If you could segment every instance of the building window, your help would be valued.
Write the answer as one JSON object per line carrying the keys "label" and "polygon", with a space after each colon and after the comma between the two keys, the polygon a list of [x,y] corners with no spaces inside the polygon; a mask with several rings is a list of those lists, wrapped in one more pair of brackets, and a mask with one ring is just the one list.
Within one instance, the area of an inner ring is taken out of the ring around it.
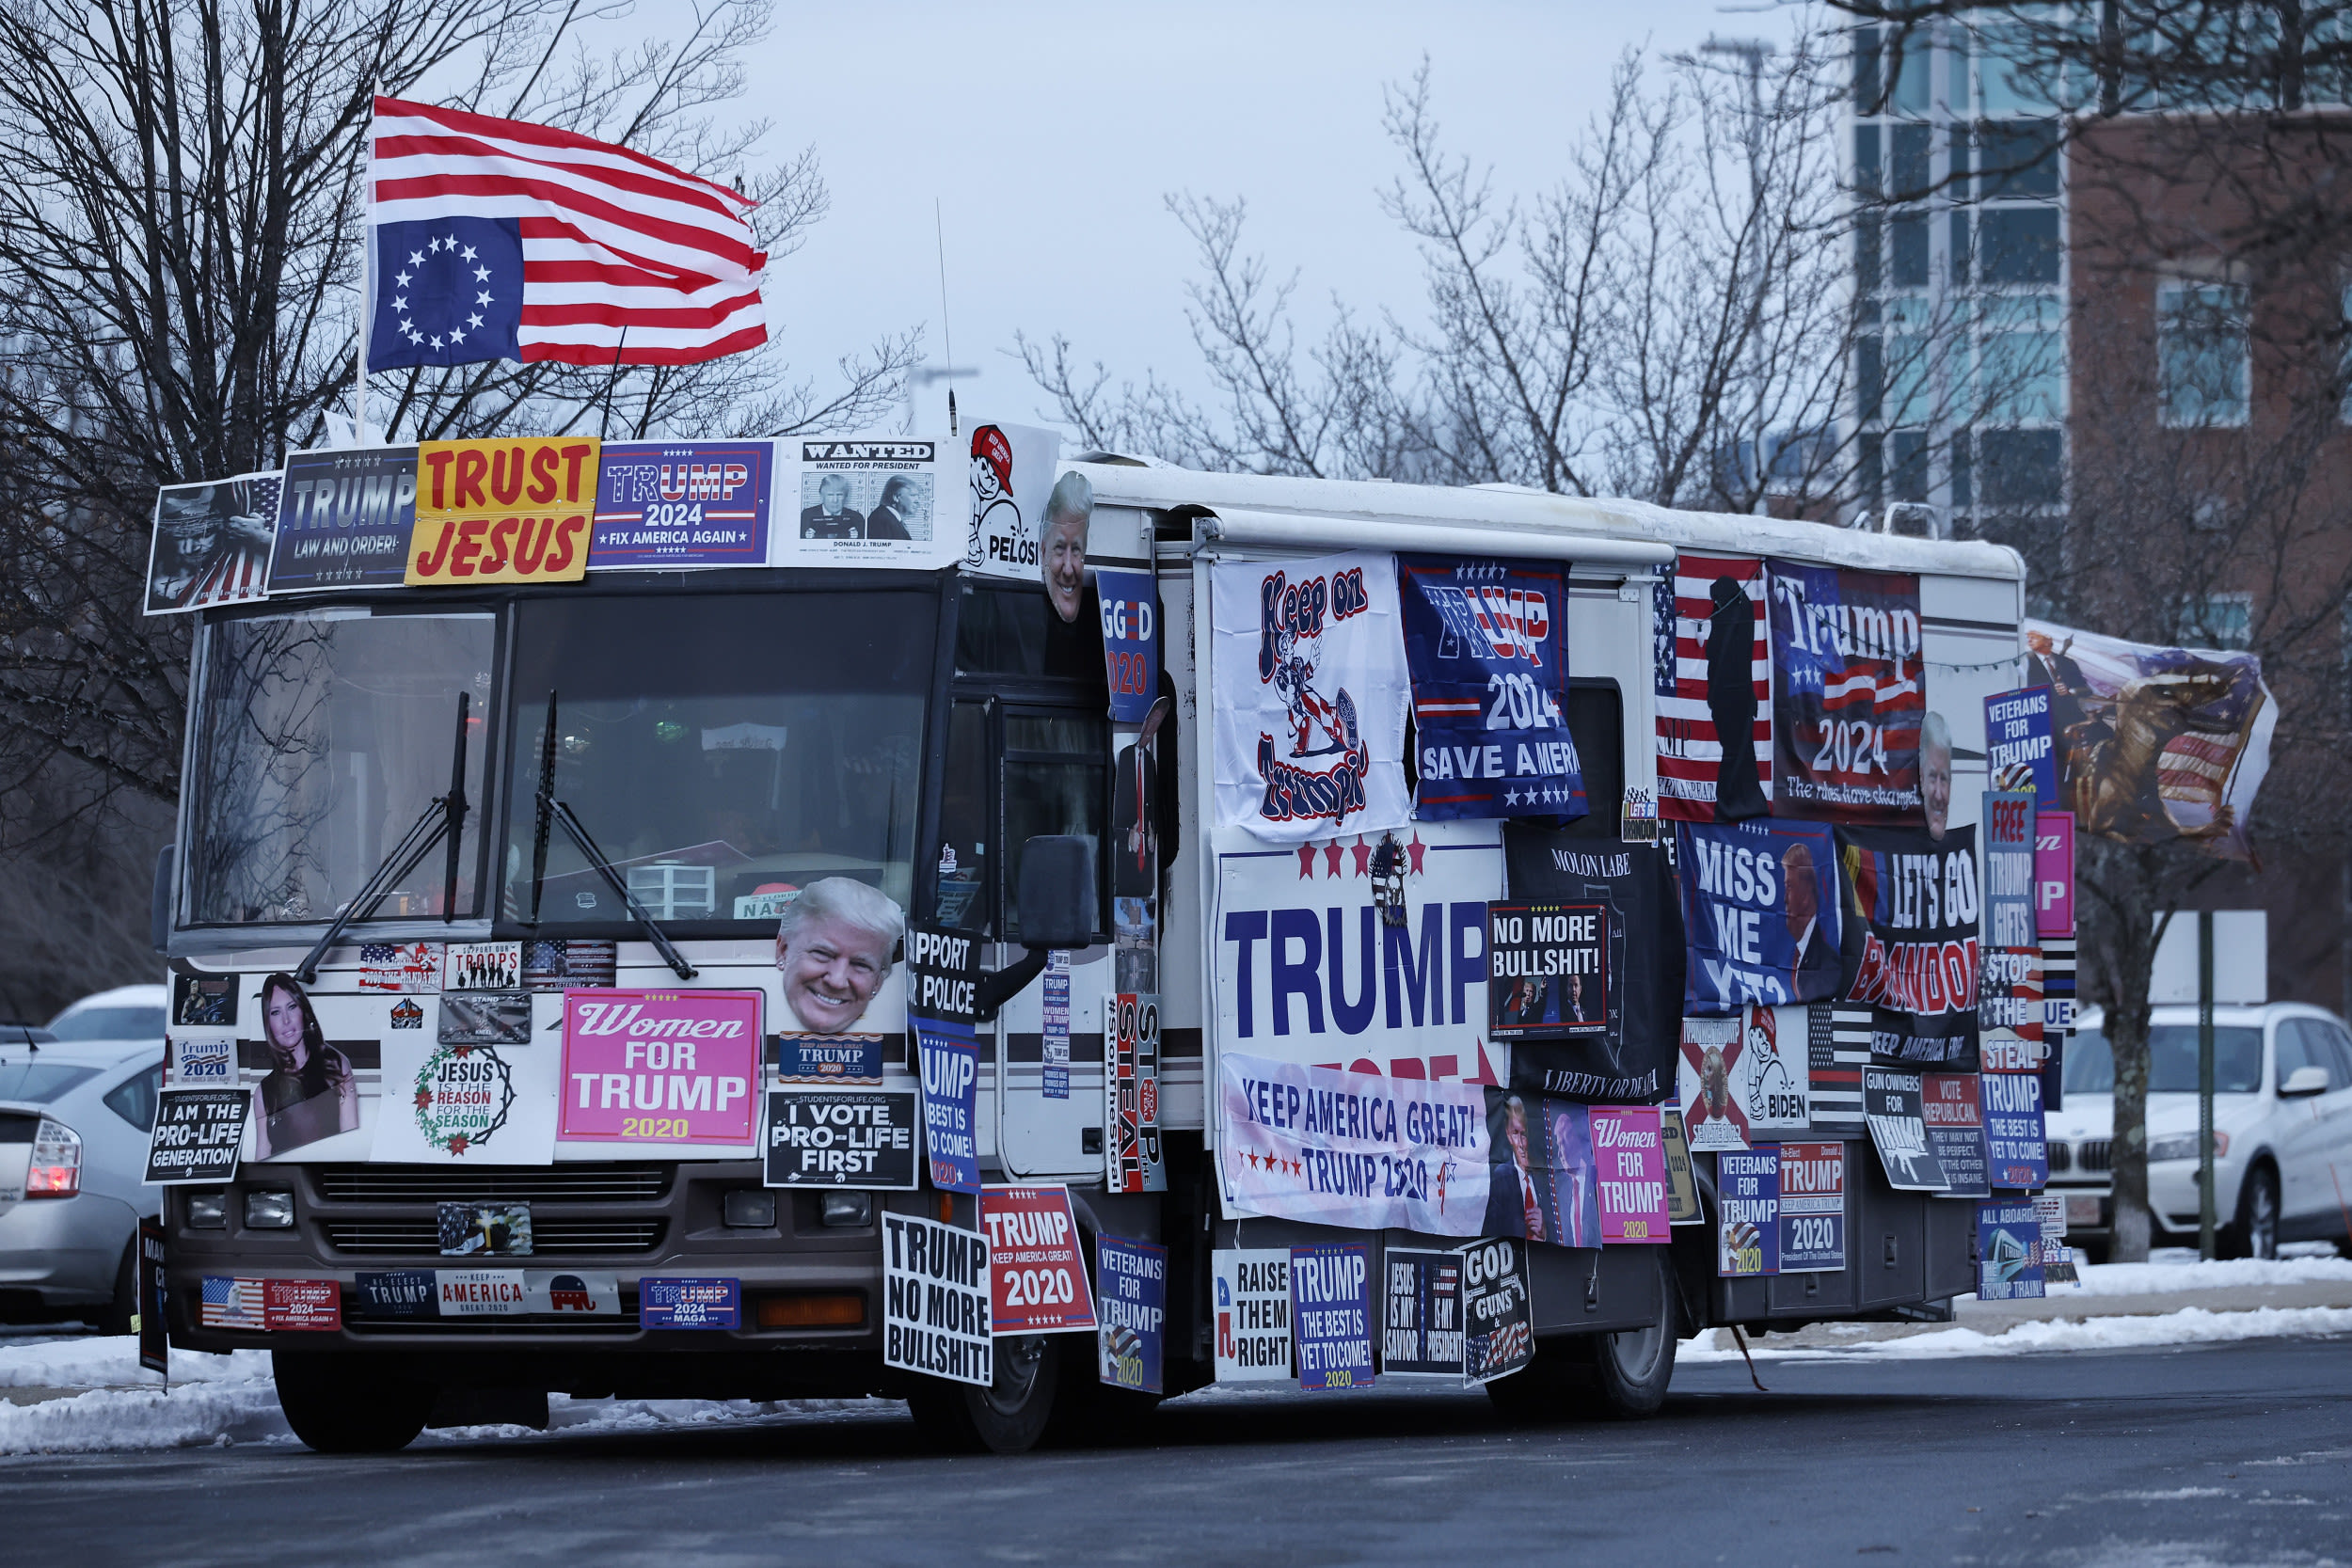
{"label": "building window", "polygon": [[1892,96],[1894,112],[1908,115],[1928,115],[1931,106],[1931,67],[1933,52],[1931,39],[1925,30],[1898,29],[1890,40],[1888,65],[1896,71]]}
{"label": "building window", "polygon": [[1981,430],[1976,435],[1977,459],[1975,469],[1983,503],[1996,508],[2055,505],[2063,499],[2063,437],[2057,430]]}
{"label": "building window", "polygon": [[1894,286],[1899,288],[1924,288],[1929,283],[1930,264],[1929,218],[1922,214],[1895,217],[1889,225],[1891,240],[1891,279]]}
{"label": "building window", "polygon": [[2049,116],[2058,107],[2063,71],[2046,47],[2036,45],[2030,27],[2015,23],[1982,26],[1978,30],[1979,104],[1986,117]]}
{"label": "building window", "polygon": [[2157,318],[2160,413],[2164,424],[2172,428],[2245,426],[2249,416],[2250,371],[2249,325],[2247,289],[2237,284],[2182,280],[2160,283],[2157,290]]}
{"label": "building window", "polygon": [[2243,592],[2217,592],[2188,596],[2180,606],[2176,634],[2185,647],[2240,650],[2250,647],[2252,594]]}
{"label": "building window", "polygon": [[2063,419],[2066,409],[2064,306],[2053,295],[2015,295],[1986,298],[1980,304],[1979,357],[1979,377],[1976,392],[1979,420],[1998,425],[2046,423]]}
{"label": "building window", "polygon": [[2059,279],[2059,213],[2055,207],[1989,209],[1980,214],[1979,224],[1982,277],[1989,284],[2055,285]]}
{"label": "building window", "polygon": [[1978,128],[1979,169],[1982,180],[1980,194],[1986,199],[2057,196],[2058,188],[2058,130],[2056,121],[2041,120],[2007,124],[1984,123]]}
{"label": "building window", "polygon": [[1879,372],[1883,395],[1883,419],[1887,425],[1921,425],[1934,417],[1933,358],[1941,323],[1927,298],[1899,297],[1885,301],[1883,359]]}
{"label": "building window", "polygon": [[2341,293],[2341,319],[2338,325],[2339,344],[2337,372],[2340,388],[2340,416],[2344,422],[2352,423],[2352,282],[2346,282]]}

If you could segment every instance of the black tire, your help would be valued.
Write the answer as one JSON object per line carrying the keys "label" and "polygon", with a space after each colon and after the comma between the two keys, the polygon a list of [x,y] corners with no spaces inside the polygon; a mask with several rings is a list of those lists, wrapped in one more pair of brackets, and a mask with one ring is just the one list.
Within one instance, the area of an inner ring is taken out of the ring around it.
{"label": "black tire", "polygon": [[922,1377],[908,1397],[910,1411],[928,1442],[950,1452],[1022,1453],[1035,1446],[1046,1430],[1060,1385],[1062,1356],[1056,1353],[1052,1336],[1019,1336],[996,1339],[993,1348],[994,1383],[988,1388]]}
{"label": "black tire", "polygon": [[124,1252],[119,1267],[111,1299],[108,1305],[85,1320],[99,1335],[126,1336],[135,1332],[134,1322],[138,1310],[137,1289],[137,1238],[135,1232]]}
{"label": "black tire", "polygon": [[2265,1163],[2251,1166],[2241,1185],[2235,1217],[2217,1238],[2222,1258],[2277,1259],[2278,1253],[2280,1208],[2278,1178],[2274,1169]]}
{"label": "black tire", "polygon": [[324,1453],[389,1453],[405,1448],[422,1431],[438,1391],[434,1385],[405,1376],[397,1367],[373,1367],[357,1357],[272,1351],[273,1372],[280,1405],[294,1434],[310,1449]]}
{"label": "black tire", "polygon": [[1662,1405],[1672,1379],[1677,1348],[1677,1328],[1679,1317],[1671,1277],[1666,1280],[1665,1305],[1660,1321],[1646,1328],[1598,1336],[1595,1346],[1592,1386],[1595,1412],[1612,1419],[1640,1419],[1655,1414]]}

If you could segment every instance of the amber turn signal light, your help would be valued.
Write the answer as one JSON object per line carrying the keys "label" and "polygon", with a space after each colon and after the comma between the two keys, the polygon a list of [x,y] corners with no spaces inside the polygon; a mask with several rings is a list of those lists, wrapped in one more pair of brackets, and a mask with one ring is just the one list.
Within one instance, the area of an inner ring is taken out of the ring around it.
{"label": "amber turn signal light", "polygon": [[863,1327],[866,1315],[864,1296],[856,1293],[803,1293],[761,1297],[757,1307],[757,1323],[761,1329],[818,1327]]}

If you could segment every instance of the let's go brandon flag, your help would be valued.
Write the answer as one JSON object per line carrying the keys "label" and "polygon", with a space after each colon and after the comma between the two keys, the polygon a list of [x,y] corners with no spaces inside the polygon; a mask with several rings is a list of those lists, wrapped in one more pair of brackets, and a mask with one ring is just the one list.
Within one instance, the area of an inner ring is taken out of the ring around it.
{"label": "let's go brandon flag", "polygon": [[370,133],[373,297],[368,360],[370,370],[507,359],[591,365],[693,363],[756,347],[766,341],[759,278],[767,261],[746,219],[752,201],[732,190],[628,150],[557,129],[377,96]]}

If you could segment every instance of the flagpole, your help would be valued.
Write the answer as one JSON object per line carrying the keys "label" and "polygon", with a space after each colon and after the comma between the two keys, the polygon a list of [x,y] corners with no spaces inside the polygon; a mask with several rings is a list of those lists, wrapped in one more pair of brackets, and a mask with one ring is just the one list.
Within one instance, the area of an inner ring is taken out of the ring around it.
{"label": "flagpole", "polygon": [[363,132],[362,287],[358,332],[358,356],[355,371],[354,411],[354,445],[360,447],[368,445],[366,416],[368,364],[375,290],[375,264],[372,216],[374,198],[373,162],[373,103],[381,84],[372,87],[366,128]]}

